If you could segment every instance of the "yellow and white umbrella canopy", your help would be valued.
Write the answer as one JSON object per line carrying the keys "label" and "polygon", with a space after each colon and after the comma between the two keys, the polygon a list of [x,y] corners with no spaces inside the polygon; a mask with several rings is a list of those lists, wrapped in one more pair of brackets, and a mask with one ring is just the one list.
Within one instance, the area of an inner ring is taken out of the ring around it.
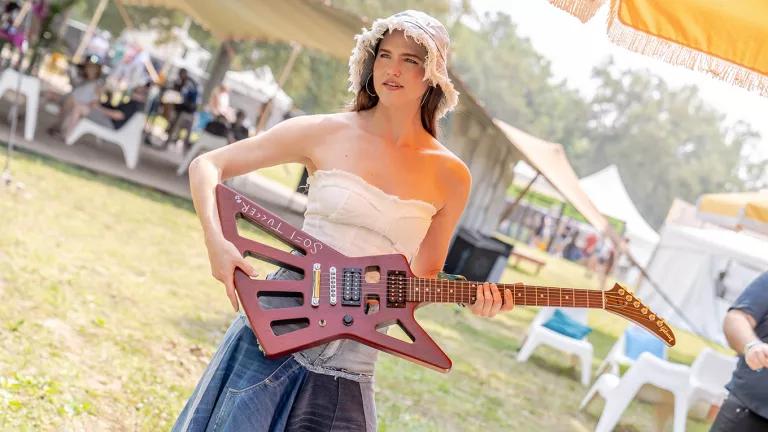
{"label": "yellow and white umbrella canopy", "polygon": [[704,194],[697,201],[697,215],[700,219],[720,225],[736,229],[746,229],[762,233],[768,234],[768,189],[760,192],[726,193]]}
{"label": "yellow and white umbrella canopy", "polygon": [[597,10],[607,3],[611,4],[607,30],[609,39],[618,45],[630,50],[656,58],[669,63],[700,71],[768,97],[768,50],[765,45],[768,40],[768,0],[547,0],[552,4],[570,13],[585,22],[594,16]]}

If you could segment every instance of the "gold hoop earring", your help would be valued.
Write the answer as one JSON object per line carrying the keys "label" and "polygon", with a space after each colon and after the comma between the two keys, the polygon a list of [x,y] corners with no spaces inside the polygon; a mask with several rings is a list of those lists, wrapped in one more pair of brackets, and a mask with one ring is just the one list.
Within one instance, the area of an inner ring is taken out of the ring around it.
{"label": "gold hoop earring", "polygon": [[431,92],[432,89],[431,85],[426,93],[425,91],[425,93],[423,97],[422,96],[422,101],[420,105],[423,106],[425,102],[428,98]]}
{"label": "gold hoop earring", "polygon": [[[371,97],[375,97],[377,96],[376,94],[371,92],[368,88],[368,84],[372,76],[372,73],[371,73],[365,83],[365,87],[364,85],[366,91]],[[375,92],[375,87],[374,90]]]}

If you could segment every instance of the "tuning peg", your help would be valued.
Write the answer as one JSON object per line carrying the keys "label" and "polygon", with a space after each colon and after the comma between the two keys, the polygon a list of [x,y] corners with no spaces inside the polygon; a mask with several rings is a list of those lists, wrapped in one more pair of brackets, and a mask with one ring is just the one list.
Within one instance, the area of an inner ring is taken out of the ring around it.
{"label": "tuning peg", "polygon": [[650,314],[652,315],[648,315],[650,316],[648,317],[650,321],[654,321],[656,317],[655,314]]}
{"label": "tuning peg", "polygon": [[645,307],[644,307],[641,309],[641,313],[645,315],[646,313],[647,315],[648,309]]}

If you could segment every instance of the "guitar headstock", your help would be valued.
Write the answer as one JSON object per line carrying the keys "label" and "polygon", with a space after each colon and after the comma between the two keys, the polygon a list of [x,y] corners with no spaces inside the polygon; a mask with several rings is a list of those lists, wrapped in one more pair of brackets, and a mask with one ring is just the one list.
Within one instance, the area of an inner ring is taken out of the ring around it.
{"label": "guitar headstock", "polygon": [[634,322],[657,336],[669,346],[674,346],[676,342],[675,336],[672,330],[661,317],[658,316],[638,299],[628,290],[617,283],[609,290],[605,292],[605,309],[622,316],[629,320]]}

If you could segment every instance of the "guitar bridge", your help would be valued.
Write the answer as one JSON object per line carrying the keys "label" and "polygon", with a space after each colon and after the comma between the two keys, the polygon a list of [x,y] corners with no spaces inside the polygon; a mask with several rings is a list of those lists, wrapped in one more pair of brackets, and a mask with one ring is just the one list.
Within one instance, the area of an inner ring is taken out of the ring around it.
{"label": "guitar bridge", "polygon": [[321,268],[319,263],[315,263],[313,266],[313,288],[311,300],[311,304],[314,308],[319,306],[320,295]]}

